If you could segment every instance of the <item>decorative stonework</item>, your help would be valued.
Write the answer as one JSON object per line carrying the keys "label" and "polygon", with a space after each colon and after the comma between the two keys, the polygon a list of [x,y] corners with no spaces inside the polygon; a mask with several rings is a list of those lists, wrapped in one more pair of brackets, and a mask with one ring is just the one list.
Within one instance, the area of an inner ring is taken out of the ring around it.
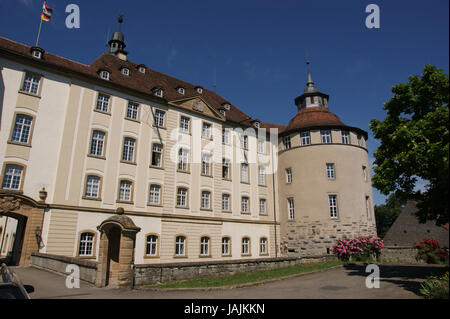
{"label": "decorative stonework", "polygon": [[16,199],[13,197],[4,197],[0,199],[0,213],[6,213],[15,210],[19,209],[21,206],[21,201],[20,199]]}

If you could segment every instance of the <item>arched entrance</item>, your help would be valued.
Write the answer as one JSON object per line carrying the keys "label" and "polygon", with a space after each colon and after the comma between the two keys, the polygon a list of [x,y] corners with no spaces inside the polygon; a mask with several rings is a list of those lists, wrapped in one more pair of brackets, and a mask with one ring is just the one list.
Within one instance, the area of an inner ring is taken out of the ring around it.
{"label": "arched entrance", "polygon": [[124,215],[124,210],[118,207],[117,215],[112,216],[101,223],[97,228],[101,232],[100,239],[99,258],[97,268],[96,287],[126,287],[130,286],[133,274],[132,267],[134,260],[134,254],[136,234],[141,229],[136,226],[130,218]]}
{"label": "arched entrance", "polygon": [[[5,244],[9,244],[6,253],[2,258],[2,261],[11,266],[27,266],[30,262],[30,257],[33,252],[38,252],[42,242],[40,236],[43,224],[44,212],[47,205],[43,202],[38,202],[22,194],[5,191],[0,191],[0,214],[2,222],[3,233],[0,238],[1,249],[5,248]],[[10,228],[10,234],[4,233]],[[14,224],[14,228],[8,227],[8,222],[10,226]],[[8,235],[8,241],[5,240]]]}

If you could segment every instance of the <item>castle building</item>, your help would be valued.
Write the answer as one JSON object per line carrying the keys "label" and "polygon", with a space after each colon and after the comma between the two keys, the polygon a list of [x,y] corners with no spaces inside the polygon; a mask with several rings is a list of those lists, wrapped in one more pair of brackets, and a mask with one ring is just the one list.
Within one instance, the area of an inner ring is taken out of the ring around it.
{"label": "castle building", "polygon": [[98,286],[120,281],[120,272],[131,264],[170,263],[200,261],[234,260],[328,254],[336,238],[376,234],[365,131],[345,125],[328,108],[329,97],[315,88],[309,69],[306,90],[294,101],[299,111],[287,126],[262,122],[246,113],[213,91],[155,71],[144,64],[128,61],[120,18],[119,29],[109,42],[110,50],[87,65],[52,54],[39,47],[33,47],[0,37],[0,234],[0,251],[10,264],[28,265],[32,253],[66,256],[97,261],[101,279]]}

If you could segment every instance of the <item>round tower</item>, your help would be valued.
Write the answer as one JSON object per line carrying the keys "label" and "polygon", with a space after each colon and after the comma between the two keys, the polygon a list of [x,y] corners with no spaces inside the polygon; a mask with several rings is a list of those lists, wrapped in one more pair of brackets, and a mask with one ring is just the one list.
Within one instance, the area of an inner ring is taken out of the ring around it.
{"label": "round tower", "polygon": [[331,254],[333,245],[338,238],[348,238],[371,235],[376,237],[376,231],[368,154],[366,143],[368,135],[364,130],[346,125],[328,109],[329,96],[319,91],[313,83],[308,61],[307,85],[302,95],[294,99],[299,111],[280,135],[279,146],[278,171],[279,201],[282,245],[287,251],[288,255],[298,256]]}

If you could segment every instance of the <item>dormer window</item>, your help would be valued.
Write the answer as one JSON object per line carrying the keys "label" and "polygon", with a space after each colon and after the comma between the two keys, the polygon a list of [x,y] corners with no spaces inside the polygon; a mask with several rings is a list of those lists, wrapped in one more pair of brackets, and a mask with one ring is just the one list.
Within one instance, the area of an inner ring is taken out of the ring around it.
{"label": "dormer window", "polygon": [[225,117],[226,115],[226,111],[222,109],[220,111],[221,115]]}
{"label": "dormer window", "polygon": [[226,110],[230,110],[230,104],[226,103],[224,103],[223,106]]}
{"label": "dormer window", "polygon": [[154,94],[157,96],[162,98],[163,96],[163,92],[162,88],[157,88],[154,90]]}
{"label": "dormer window", "polygon": [[202,94],[203,92],[203,88],[201,87],[197,87],[196,89],[197,93]]}
{"label": "dormer window", "polygon": [[146,68],[142,66],[139,67],[139,72],[142,72],[140,73],[145,74],[146,70]]}
{"label": "dormer window", "polygon": [[255,122],[254,125],[256,128],[260,128],[260,122]]}
{"label": "dormer window", "polygon": [[108,71],[103,70],[101,71],[100,72],[100,77],[105,80],[109,80],[110,74]]}
{"label": "dormer window", "polygon": [[122,68],[122,74],[128,76],[129,76],[130,72],[131,71],[127,68]]}
{"label": "dormer window", "polygon": [[183,96],[185,93],[185,89],[183,87],[179,87],[178,89],[178,93],[182,94]]}
{"label": "dormer window", "polygon": [[41,59],[42,55],[42,52],[38,51],[39,50],[35,50],[31,52],[33,53],[32,54],[34,58]]}

